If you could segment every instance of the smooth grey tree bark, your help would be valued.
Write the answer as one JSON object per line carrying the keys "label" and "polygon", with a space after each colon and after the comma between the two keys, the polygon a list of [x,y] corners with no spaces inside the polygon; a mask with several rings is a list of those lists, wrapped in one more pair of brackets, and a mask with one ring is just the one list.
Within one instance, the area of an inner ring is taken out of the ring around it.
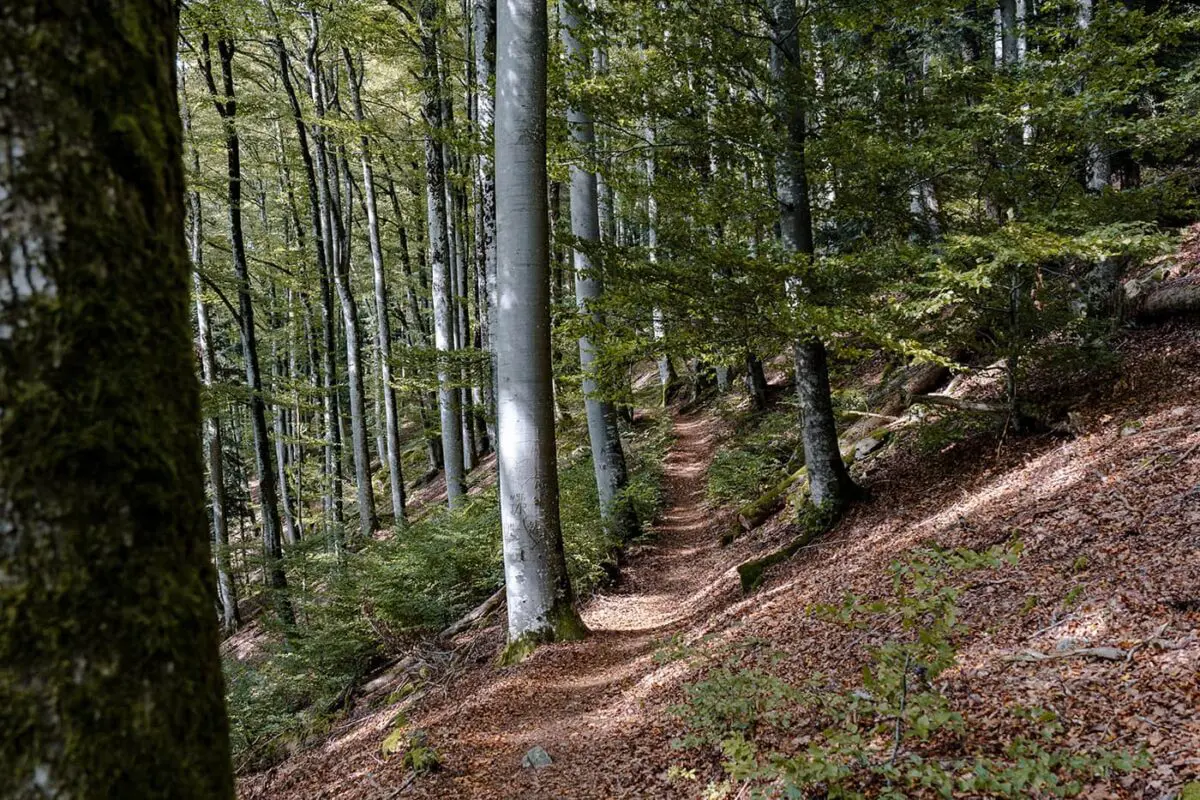
{"label": "smooth grey tree bark", "polygon": [[[364,187],[363,195],[366,208],[368,234],[373,270],[376,326],[379,354],[379,373],[385,420],[383,436],[386,449],[381,451],[381,458],[386,458],[393,511],[397,523],[405,523],[405,495],[399,439],[399,418],[391,368],[391,331],[389,317],[388,295],[380,236],[373,168],[371,160],[369,139],[364,129],[360,137],[360,156]],[[349,50],[343,47],[343,55],[347,68],[349,90],[356,122],[362,127],[365,118],[356,71]]]}
{"label": "smooth grey tree bark", "polygon": [[495,134],[497,169],[497,396],[501,514],[509,630],[507,660],[518,660],[539,642],[580,638],[586,631],[576,611],[565,561],[560,524],[551,371],[548,209],[546,191],[546,81],[548,38],[547,8],[543,0],[503,0],[498,4]]}
{"label": "smooth grey tree bark", "polygon": [[[223,460],[223,443],[219,416],[214,411],[204,415],[202,436],[209,483],[209,499],[212,523],[212,552],[217,574],[218,603],[221,609],[222,633],[227,636],[241,626],[235,585],[231,574]],[[205,389],[211,389],[217,379],[208,306],[204,299],[202,288],[204,216],[200,192],[188,191],[188,201],[191,217],[190,249],[197,323],[196,343],[201,369],[201,378]],[[185,139],[191,139],[190,113],[185,100],[180,109]],[[189,145],[193,174],[199,175],[199,155],[193,144]],[[180,77],[186,99],[186,89],[181,72]]]}
{"label": "smooth grey tree bark", "polygon": [[[601,240],[596,173],[590,167],[594,162],[595,133],[590,111],[572,106],[566,110],[569,132],[577,148],[576,159],[570,166],[570,205],[572,234],[578,242],[573,250],[576,299],[580,315],[596,327],[604,325],[603,315],[590,307],[603,295],[603,283],[592,257]],[[636,536],[639,530],[638,521],[628,504],[619,502],[628,481],[626,463],[621,444],[617,413],[613,404],[601,396],[595,373],[596,350],[586,331],[579,339],[583,394],[602,521],[619,540],[626,541]],[[578,10],[573,0],[561,0],[559,16],[563,45],[575,79],[586,79],[589,73],[590,55],[574,32],[579,27]]]}
{"label": "smooth grey tree bark", "polygon": [[481,297],[483,307],[479,314],[482,342],[488,353],[490,368],[483,387],[484,415],[488,436],[494,448],[496,441],[495,418],[495,357],[493,335],[495,307],[496,253],[496,201],[493,157],[494,91],[493,86],[495,55],[496,0],[475,0],[473,9],[476,92],[476,128],[479,145],[476,166],[478,191],[479,237],[476,248],[481,255],[476,268],[481,270],[482,286]]}
{"label": "smooth grey tree bark", "polygon": [[295,615],[290,600],[282,558],[282,539],[275,472],[271,452],[271,444],[265,416],[265,404],[254,321],[254,308],[249,290],[250,282],[241,215],[242,182],[239,135],[236,122],[237,108],[233,72],[234,42],[220,38],[217,43],[220,64],[222,87],[218,90],[211,65],[209,37],[205,33],[202,38],[202,67],[212,100],[224,124],[227,165],[227,187],[230,242],[238,288],[241,337],[247,386],[250,392],[250,414],[260,498],[264,567],[272,603],[281,622],[289,627],[295,624]]}
{"label": "smooth grey tree bark", "polygon": [[[410,256],[407,231],[394,181],[389,172],[387,176],[387,190],[398,230],[401,266],[403,271],[408,318],[407,326],[404,331],[411,346],[429,347],[429,336],[425,320],[419,304],[414,286],[415,281]],[[440,436],[427,421],[428,409],[434,407],[437,401],[433,392],[418,394],[418,408],[426,445],[426,453],[430,471],[435,472],[442,468],[443,460]]]}
{"label": "smooth grey tree bark", "polygon": [[[785,250],[812,258],[815,253],[809,191],[805,162],[806,131],[802,84],[798,72],[800,58],[795,0],[772,0],[772,42],[770,54],[770,71],[776,94],[776,112],[785,138],[783,148],[776,158],[776,180],[780,213],[781,240]],[[825,345],[818,335],[810,334],[799,338],[794,344],[797,393],[801,412],[802,435],[812,504],[826,513],[836,513],[852,500],[857,490],[848,473],[840,454],[832,402]]]}
{"label": "smooth grey tree bark", "polygon": [[426,126],[425,145],[427,188],[428,255],[432,277],[434,325],[434,344],[441,357],[438,368],[438,399],[447,500],[450,509],[459,508],[466,491],[462,432],[457,388],[454,384],[448,360],[454,341],[454,323],[447,224],[446,179],[443,151],[435,135],[441,129],[442,115],[437,34],[438,14],[436,0],[423,0],[420,12],[423,56],[423,111]]}
{"label": "smooth grey tree bark", "polygon": [[[220,422],[216,412],[204,416],[203,438],[205,458],[208,467],[209,493],[212,523],[212,546],[217,575],[218,604],[221,610],[222,634],[229,635],[242,625],[229,560],[229,545]],[[211,331],[207,304],[203,298],[200,274],[197,270],[193,274],[197,324],[197,347],[200,357],[202,381],[207,388],[214,384],[216,368],[212,350]],[[189,194],[193,211],[192,232],[192,247],[193,263],[197,269],[202,269],[201,240],[202,221],[199,194],[195,192]]]}
{"label": "smooth grey tree bark", "polygon": [[[276,53],[281,83],[287,95],[295,127],[305,175],[310,214],[310,229],[315,251],[322,303],[323,324],[322,380],[323,424],[325,435],[323,505],[327,524],[332,520],[330,538],[336,550],[341,550],[343,507],[339,452],[341,446],[340,431],[336,423],[336,389],[337,383],[332,292],[329,277],[330,244],[325,229],[327,203],[324,192],[318,188],[312,150],[309,143],[308,129],[292,77],[289,53],[282,38],[281,27],[269,0],[262,0],[272,32],[272,46]],[[306,61],[309,76],[313,75],[317,40],[314,20]],[[314,360],[311,364],[315,370],[318,363]]]}
{"label": "smooth grey tree bark", "polygon": [[234,793],[220,663],[200,446],[201,411],[189,320],[190,267],[184,239],[184,187],[181,128],[175,78],[178,5],[160,0],[120,2],[0,3],[0,299],[0,665],[0,798],[156,797],[172,786],[183,800],[232,800]]}
{"label": "smooth grey tree bark", "polygon": [[314,158],[314,179],[317,190],[317,204],[325,269],[322,275],[322,305],[324,329],[324,364],[326,397],[325,410],[327,432],[325,473],[331,483],[330,492],[332,503],[325,511],[332,517],[333,547],[340,556],[345,543],[342,450],[343,434],[336,351],[338,316],[334,306],[334,284],[339,245],[335,225],[337,217],[334,197],[329,184],[329,169],[324,127],[320,121],[325,112],[318,60],[319,43],[319,23],[317,13],[310,15],[310,37],[306,54],[306,65],[310,96],[316,108],[318,119],[311,124]]}
{"label": "smooth grey tree bark", "polygon": [[[342,327],[345,346],[352,463],[354,468],[360,534],[367,539],[379,528],[370,469],[369,438],[366,422],[361,340],[357,306],[350,285],[351,256],[349,235],[352,210],[351,184],[346,180],[346,201],[340,203],[340,208],[333,203],[329,203],[328,230],[334,245],[330,262],[342,317]],[[317,140],[318,164],[323,161],[326,169],[318,178],[327,186],[328,199],[336,201],[340,193],[339,168],[344,162],[343,149],[339,146],[335,152],[328,153],[325,138],[322,134]],[[314,53],[310,78],[318,125],[322,124],[326,111],[324,79]],[[312,17],[313,39],[317,40],[316,13]]]}

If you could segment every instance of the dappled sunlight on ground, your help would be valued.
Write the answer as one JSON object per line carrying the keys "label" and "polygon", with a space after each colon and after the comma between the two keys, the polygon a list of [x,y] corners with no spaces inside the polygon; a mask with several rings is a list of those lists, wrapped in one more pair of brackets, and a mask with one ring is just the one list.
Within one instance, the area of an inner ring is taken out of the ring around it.
{"label": "dappled sunlight on ground", "polygon": [[[701,413],[677,418],[676,442],[665,463],[667,508],[649,543],[633,549],[620,583],[586,602],[582,613],[593,634],[587,641],[544,647],[522,665],[502,669],[493,662],[504,638],[498,624],[459,638],[480,654],[444,680],[410,713],[409,729],[423,728],[444,761],[441,772],[418,779],[398,797],[530,798],[691,797],[720,771],[711,755],[670,747],[681,726],[668,709],[683,699],[683,686],[726,658],[735,646],[779,653],[779,673],[797,681],[821,674],[833,689],[856,679],[871,650],[895,631],[850,631],[805,613],[813,604],[838,602],[846,592],[878,598],[890,589],[887,565],[923,543],[981,548],[1019,538],[1025,548],[1019,565],[972,578],[961,597],[962,617],[969,629],[956,667],[944,675],[946,693],[968,719],[974,740],[1005,741],[1015,703],[1052,708],[1066,725],[1066,741],[1078,746],[1145,747],[1153,764],[1148,771],[1097,790],[1094,796],[1159,799],[1200,774],[1200,334],[1191,326],[1171,326],[1130,334],[1124,376],[1080,408],[1081,426],[1075,438],[1045,434],[998,441],[994,435],[975,436],[928,454],[900,441],[865,465],[871,500],[853,509],[833,532],[767,573],[763,588],[743,598],[733,567],[788,540],[796,533],[784,513],[727,548],[719,547],[720,534],[733,521],[728,509],[710,509],[704,499],[706,470],[723,431],[716,417]],[[383,758],[379,747],[394,725],[395,710],[385,707],[352,718],[323,745],[241,783],[245,798],[379,798],[403,785],[409,776],[399,757]],[[522,769],[520,759],[533,744],[545,747],[555,764],[542,770]],[[702,783],[670,782],[664,773],[673,763],[695,769]],[[1114,648],[1125,654],[1119,661],[1074,655],[1088,647]]]}

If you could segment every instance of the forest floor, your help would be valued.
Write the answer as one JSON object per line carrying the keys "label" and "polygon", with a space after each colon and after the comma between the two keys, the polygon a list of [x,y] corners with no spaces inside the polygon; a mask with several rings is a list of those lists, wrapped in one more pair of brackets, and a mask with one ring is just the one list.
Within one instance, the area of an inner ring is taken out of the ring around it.
{"label": "forest floor", "polygon": [[[1070,433],[1007,436],[988,430],[936,444],[903,437],[856,467],[856,478],[872,491],[827,537],[767,573],[764,586],[748,598],[739,591],[736,564],[776,547],[796,533],[785,513],[725,548],[718,542],[733,521],[732,510],[711,508],[705,501],[705,470],[729,432],[719,416],[709,411],[676,415],[674,445],[665,464],[666,509],[647,542],[629,550],[619,584],[589,599],[581,610],[593,635],[580,643],[546,646],[515,668],[495,665],[505,635],[499,620],[460,636],[421,689],[362,700],[321,744],[240,782],[242,798],[630,798],[701,797],[706,783],[721,776],[715,753],[672,748],[683,727],[671,709],[706,669],[704,659],[665,657],[682,645],[713,654],[710,666],[737,641],[745,651],[775,654],[774,670],[797,683],[817,672],[852,686],[872,646],[892,631],[850,631],[806,614],[812,604],[838,602],[846,591],[878,598],[890,588],[888,564],[925,543],[980,548],[1019,537],[1025,547],[1020,563],[967,587],[960,604],[969,633],[960,644],[958,666],[943,676],[943,690],[969,723],[968,747],[996,748],[1012,735],[1011,705],[1050,707],[1061,717],[1066,745],[1147,751],[1147,769],[1091,787],[1084,797],[1169,798],[1200,775],[1200,327],[1177,322],[1125,333],[1118,348],[1123,359],[1118,375],[1078,389]],[[441,760],[440,770],[414,778],[399,753],[385,756],[384,742],[420,729]],[[1120,660],[1057,656],[1091,646],[1120,649]],[[522,756],[536,744],[546,749],[554,764],[538,769],[522,767]],[[667,776],[672,764],[694,770],[695,780]]]}

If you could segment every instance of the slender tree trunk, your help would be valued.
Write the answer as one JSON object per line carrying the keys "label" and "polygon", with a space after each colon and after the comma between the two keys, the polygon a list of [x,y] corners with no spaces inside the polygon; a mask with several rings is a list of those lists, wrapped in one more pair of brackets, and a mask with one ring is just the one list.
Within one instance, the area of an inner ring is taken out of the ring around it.
{"label": "slender tree trunk", "polygon": [[[657,175],[657,159],[653,149],[656,136],[653,124],[647,124],[644,134],[649,146],[648,154],[645,161],[645,170],[648,187],[647,196],[647,245],[650,264],[656,264],[658,257],[658,220],[659,214],[655,186]],[[661,351],[658,357],[658,364],[663,406],[667,405],[674,396],[678,380],[676,372],[664,345],[660,345]],[[660,308],[656,307],[652,309],[651,330],[655,342],[662,342],[666,335],[666,330],[664,314]]]}
{"label": "slender tree trunk", "polygon": [[[293,513],[287,478],[288,450],[286,441],[287,435],[285,416],[286,407],[276,402],[273,406],[273,424],[276,459],[278,470],[278,483],[280,494],[280,503],[284,542],[289,545],[295,545],[300,538]],[[276,355],[276,346],[272,343],[271,354],[274,383],[278,393],[284,376],[279,359]]]}
{"label": "slender tree trunk", "polygon": [[[456,241],[455,254],[452,264],[456,349],[465,352],[470,349],[471,343],[469,320],[467,249],[464,233],[465,227],[465,195],[456,188],[451,193],[450,212],[455,224],[451,227]],[[477,445],[475,440],[474,411],[471,389],[472,382],[469,369],[465,365],[460,372],[459,402],[464,452],[464,469],[469,472],[476,466]]]}
{"label": "slender tree trunk", "polygon": [[174,786],[188,800],[223,800],[234,797],[204,499],[199,388],[192,366],[180,118],[176,92],[177,5],[132,0],[121,3],[1,3],[0,195],[4,207],[0,235],[0,552],[0,728],[4,733],[0,795],[7,798],[155,797]]}
{"label": "slender tree trunk", "polygon": [[573,605],[573,595],[566,568],[560,525],[551,375],[548,221],[546,191],[546,128],[547,8],[543,0],[506,0],[498,5],[495,142],[498,161],[506,166],[497,172],[497,334],[499,464],[510,661],[520,659],[536,642],[577,638],[586,632]]}
{"label": "slender tree trunk", "polygon": [[[212,546],[217,575],[218,604],[221,610],[222,632],[226,636],[234,632],[241,624],[235,587],[231,575],[228,528],[226,514],[227,505],[223,469],[223,447],[219,415],[214,412],[204,415],[203,426],[204,454],[208,472],[209,494],[212,522]],[[196,342],[201,368],[201,377],[205,388],[211,390],[216,380],[216,366],[213,348],[208,305],[203,299],[201,273],[203,269],[203,235],[204,229],[203,208],[199,191],[190,191],[187,196],[191,213],[191,231],[190,242],[197,324]],[[181,109],[185,138],[191,139],[190,114],[186,104]],[[194,147],[190,147],[193,173],[199,175],[199,156]]]}
{"label": "slender tree trunk", "polygon": [[[350,282],[351,257],[349,248],[350,214],[352,207],[349,177],[347,173],[347,193],[343,208],[347,216],[346,223],[339,222],[338,238],[342,243],[335,265],[336,286],[342,312],[347,360],[347,372],[353,465],[355,473],[361,535],[368,539],[379,526],[376,510],[370,466],[369,433],[367,429],[361,341],[357,305],[354,299]],[[343,163],[340,153],[334,156],[335,160]]]}
{"label": "slender tree trunk", "polygon": [[489,440],[495,445],[497,438],[495,426],[495,365],[494,336],[496,250],[496,202],[492,147],[494,108],[492,83],[495,59],[496,0],[474,0],[474,47],[476,90],[476,127],[479,144],[476,168],[478,186],[479,240],[477,249],[481,256],[476,265],[481,275],[481,309],[479,314],[482,342],[488,353],[490,368],[484,384],[484,412]]}
{"label": "slender tree trunk", "polygon": [[[809,193],[805,165],[805,111],[799,74],[799,54],[795,0],[773,0],[774,37],[771,49],[771,74],[776,88],[779,120],[786,136],[784,148],[776,160],[781,239],[785,250],[811,257],[815,254]],[[840,455],[830,389],[825,345],[817,335],[799,337],[794,347],[797,390],[801,413],[802,433],[812,502],[818,508],[835,513],[851,501],[856,491]]]}
{"label": "slender tree trunk", "polygon": [[[296,130],[302,162],[304,167],[310,214],[310,228],[316,256],[316,264],[319,277],[323,317],[323,393],[325,444],[323,505],[327,524],[332,520],[332,540],[335,550],[341,550],[342,500],[341,476],[337,454],[340,449],[340,432],[336,424],[336,388],[337,384],[333,321],[332,292],[329,281],[330,242],[325,231],[326,207],[325,194],[318,187],[313,157],[308,138],[308,130],[291,76],[290,59],[279,28],[279,24],[269,0],[262,0],[273,30],[273,45],[278,59],[280,79],[287,95]],[[313,73],[317,39],[314,19],[313,34],[309,44],[308,63],[309,75]],[[314,359],[312,365],[315,370],[318,364]]]}
{"label": "slender tree trunk", "polygon": [[768,385],[761,360],[751,352],[746,354],[746,384],[753,408],[757,411],[766,410],[768,401],[767,392]]}
{"label": "slender tree trunk", "polygon": [[[375,308],[380,365],[379,372],[385,419],[383,436],[386,449],[380,451],[382,458],[386,458],[393,510],[397,524],[405,521],[405,498],[399,435],[399,418],[391,371],[391,333],[388,309],[388,296],[380,237],[376,197],[368,137],[364,131],[360,139],[361,155],[368,233],[373,269]],[[349,51],[342,49],[348,72],[350,92],[356,121],[361,126],[364,121],[364,113],[353,63]]]}
{"label": "slender tree trunk", "polygon": [[441,357],[438,368],[439,391],[438,396],[447,501],[451,509],[459,507],[465,491],[463,444],[457,389],[453,384],[448,359],[454,341],[454,325],[451,289],[451,266],[448,255],[445,164],[442,149],[435,136],[441,127],[442,106],[438,65],[437,20],[437,3],[433,0],[423,0],[421,8],[423,58],[424,62],[423,99],[426,127],[425,146],[427,181],[428,253],[433,279],[434,331],[435,346]]}
{"label": "slender tree trunk", "polygon": [[241,207],[241,189],[240,140],[236,124],[237,105],[232,68],[234,43],[223,38],[217,44],[221,69],[222,91],[218,91],[210,64],[208,39],[206,34],[203,39],[204,70],[213,101],[225,125],[230,239],[238,290],[240,325],[247,384],[250,391],[250,413],[262,516],[262,533],[264,556],[264,571],[274,607],[281,622],[286,626],[294,625],[295,617],[289,596],[282,558],[282,537],[271,445],[265,415],[265,405],[254,322],[254,309],[249,289],[250,283],[242,226]]}
{"label": "slender tree trunk", "polygon": [[[580,360],[583,377],[583,391],[593,463],[602,519],[607,527],[623,542],[638,534],[638,521],[627,503],[618,504],[628,481],[625,460],[621,445],[617,414],[613,404],[599,395],[599,389],[595,374],[595,347],[586,332],[579,338]],[[603,295],[602,280],[589,252],[598,246],[601,238],[596,173],[588,169],[594,161],[595,134],[590,112],[577,108],[567,110],[568,129],[579,151],[575,157],[586,159],[585,166],[574,162],[571,167],[570,200],[572,235],[585,246],[574,248],[575,292],[580,314],[597,329],[604,325],[603,315],[588,307]],[[560,0],[560,21],[563,44],[577,80],[588,78],[590,57],[574,33],[579,24],[574,0]]]}
{"label": "slender tree trunk", "polygon": [[[330,505],[326,510],[332,518],[332,542],[335,552],[342,554],[345,539],[342,457],[343,432],[341,428],[339,386],[337,375],[336,338],[337,317],[334,307],[333,288],[337,246],[335,238],[334,213],[329,183],[324,131],[320,124],[314,124],[312,129],[314,158],[312,183],[317,193],[315,206],[319,225],[324,268],[321,281],[324,347],[323,352],[325,388],[325,418],[326,434],[325,471],[329,483]],[[306,61],[311,97],[317,106],[318,118],[325,116],[317,56],[320,35],[315,12],[310,19],[311,32]]]}
{"label": "slender tree trunk", "polygon": [[[283,538],[284,543],[290,546],[295,545],[300,539],[294,519],[287,477],[288,452],[286,442],[285,406],[277,402],[272,404],[271,410],[273,434]],[[277,339],[272,339],[270,346],[270,358],[273,395],[282,396],[283,368],[278,353]],[[269,294],[271,327],[277,332],[281,330],[290,335],[290,328],[278,310],[278,300],[276,287],[272,281]],[[265,192],[260,197],[261,206],[260,221],[268,235]]]}
{"label": "slender tree trunk", "polygon": [[[388,175],[388,192],[397,224],[401,263],[405,281],[405,293],[409,316],[410,346],[421,347],[429,347],[429,336],[422,312],[413,286],[414,278],[409,251],[407,233],[398,196],[393,179]],[[418,395],[422,427],[426,444],[426,451],[430,471],[439,471],[443,465],[442,447],[440,437],[428,422],[426,408],[435,406],[437,401],[432,392],[423,392]]]}

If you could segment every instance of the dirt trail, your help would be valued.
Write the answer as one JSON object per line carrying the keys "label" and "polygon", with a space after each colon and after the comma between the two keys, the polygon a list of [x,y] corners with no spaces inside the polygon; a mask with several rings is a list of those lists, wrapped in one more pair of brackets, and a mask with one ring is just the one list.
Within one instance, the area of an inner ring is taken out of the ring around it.
{"label": "dirt trail", "polygon": [[[676,440],[664,464],[666,511],[654,529],[654,541],[630,552],[619,587],[590,599],[581,612],[592,634],[585,642],[543,649],[524,664],[498,675],[490,664],[452,689],[453,699],[419,720],[448,761],[443,775],[422,780],[412,795],[432,797],[612,797],[638,793],[638,787],[619,784],[624,778],[606,767],[640,757],[637,729],[646,724],[641,701],[652,688],[657,665],[652,657],[670,635],[692,627],[718,603],[712,589],[728,566],[712,527],[712,517],[704,498],[705,475],[714,449],[713,420],[704,414],[677,418],[674,428]],[[521,768],[522,755],[535,745],[542,745],[556,762],[542,771]],[[661,736],[643,743],[661,750]]]}
{"label": "dirt trail", "polygon": [[[714,528],[714,514],[704,499],[705,475],[714,453],[716,422],[706,414],[679,416],[674,424],[675,441],[664,463],[665,510],[650,542],[630,549],[619,585],[588,600],[580,611],[592,635],[583,642],[545,647],[520,666],[500,670],[493,662],[503,634],[497,624],[458,644],[475,655],[472,666],[429,694],[412,715],[410,729],[423,728],[445,767],[410,784],[400,758],[381,759],[378,742],[398,723],[393,708],[381,709],[338,731],[324,744],[242,784],[242,797],[388,798],[403,786],[397,797],[576,798],[673,795],[671,787],[654,778],[632,777],[613,767],[663,750],[663,731],[644,714],[645,699],[662,681],[665,671],[653,656],[672,635],[694,628],[725,605],[734,582]],[[522,757],[534,745],[545,747],[555,764],[539,770],[521,768]]]}
{"label": "dirt trail", "polygon": [[[715,752],[671,748],[682,726],[671,710],[707,669],[701,662],[655,658],[673,638],[713,658],[770,659],[773,674],[796,685],[817,675],[847,687],[857,686],[870,653],[860,632],[823,621],[803,609],[841,601],[845,593],[882,598],[892,591],[888,564],[924,544],[978,549],[1019,537],[1026,548],[1017,567],[963,589],[959,665],[944,682],[947,698],[971,721],[963,752],[1001,752],[1020,728],[1014,708],[1052,708],[1064,726],[1063,740],[1074,749],[1146,749],[1150,765],[1134,776],[1098,780],[1085,796],[1151,800],[1175,796],[1188,781],[1200,781],[1200,598],[1200,349],[1200,325],[1180,324],[1130,332],[1118,345],[1124,358],[1119,379],[1093,383],[1077,407],[1075,435],[1040,434],[1001,441],[998,430],[953,437],[932,447],[914,434],[857,465],[857,476],[872,492],[822,541],[772,570],[762,590],[743,598],[733,566],[794,536],[786,513],[723,549],[718,535],[733,517],[704,503],[705,475],[723,426],[711,415],[678,417],[675,443],[665,463],[667,508],[651,543],[630,550],[620,585],[587,601],[582,612],[594,635],[582,642],[541,648],[522,666],[500,669],[494,663],[505,636],[500,622],[458,637],[452,674],[433,673],[427,694],[403,717],[404,702],[369,708],[367,699],[321,741],[271,770],[242,779],[244,800],[402,800],[406,798],[698,798],[721,771]],[[442,771],[412,780],[400,756],[383,757],[380,746],[394,730],[405,734],[422,728],[443,762]],[[1014,653],[1050,653],[1077,646],[1119,648],[1128,654],[1120,661],[1069,659],[1013,661]],[[555,762],[545,769],[522,769],[521,758],[534,744],[544,746]],[[904,635],[894,620],[871,632],[876,640]],[[695,779],[665,777],[671,765],[686,767]]]}

